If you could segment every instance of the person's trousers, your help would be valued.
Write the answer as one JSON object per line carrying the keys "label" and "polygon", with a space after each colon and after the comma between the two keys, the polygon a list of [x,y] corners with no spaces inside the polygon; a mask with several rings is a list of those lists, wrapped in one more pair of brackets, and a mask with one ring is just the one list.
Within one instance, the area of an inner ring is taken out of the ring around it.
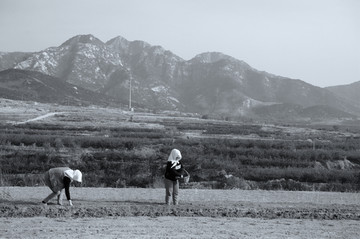
{"label": "person's trousers", "polygon": [[170,201],[172,196],[173,203],[174,205],[178,205],[178,200],[179,188],[179,184],[178,180],[174,181],[170,180],[165,178],[165,188],[166,192],[165,201],[167,205],[170,205]]}
{"label": "person's trousers", "polygon": [[62,193],[61,195],[62,189],[61,191],[55,192],[53,192],[46,197],[43,201],[45,203],[49,203],[47,202],[53,198],[53,197],[57,196],[57,203],[60,205],[62,205]]}

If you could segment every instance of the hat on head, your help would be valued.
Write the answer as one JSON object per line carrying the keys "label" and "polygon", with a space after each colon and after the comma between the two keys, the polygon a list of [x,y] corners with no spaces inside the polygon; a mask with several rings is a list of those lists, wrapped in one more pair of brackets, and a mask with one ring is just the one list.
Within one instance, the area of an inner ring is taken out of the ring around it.
{"label": "hat on head", "polygon": [[75,170],[73,176],[73,180],[74,180],[81,183],[82,181],[82,174],[80,170]]}
{"label": "hat on head", "polygon": [[172,162],[181,160],[182,156],[180,151],[177,149],[173,149],[170,154],[168,158],[168,161],[172,161]]}
{"label": "hat on head", "polygon": [[177,165],[179,161],[180,161],[182,157],[181,152],[177,149],[173,149],[170,154],[168,158],[168,162],[171,162],[172,164],[171,168],[172,168]]}
{"label": "hat on head", "polygon": [[69,177],[72,180],[74,180],[81,183],[82,181],[82,174],[79,170],[75,170],[69,169],[64,172],[65,176]]}

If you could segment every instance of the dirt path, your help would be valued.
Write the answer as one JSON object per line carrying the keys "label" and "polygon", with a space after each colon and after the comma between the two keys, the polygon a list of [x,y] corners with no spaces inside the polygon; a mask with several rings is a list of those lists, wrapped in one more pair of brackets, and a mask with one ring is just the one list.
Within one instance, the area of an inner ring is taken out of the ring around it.
{"label": "dirt path", "polygon": [[48,113],[44,115],[39,116],[35,118],[30,119],[22,122],[18,122],[17,124],[24,124],[29,122],[41,120],[52,116],[56,116],[54,115],[65,113],[63,112],[54,112],[52,113]]}
{"label": "dirt path", "polygon": [[67,218],[56,218],[35,217],[31,218],[0,218],[0,238],[113,238],[269,238],[315,238],[319,239],[324,238],[359,238],[359,234],[358,229],[360,225],[359,221],[340,221],[318,220],[318,221],[298,219],[276,219],[270,220],[247,218],[234,218],[182,217],[159,217],[155,218],[145,217],[129,217],[85,218],[81,219]]}

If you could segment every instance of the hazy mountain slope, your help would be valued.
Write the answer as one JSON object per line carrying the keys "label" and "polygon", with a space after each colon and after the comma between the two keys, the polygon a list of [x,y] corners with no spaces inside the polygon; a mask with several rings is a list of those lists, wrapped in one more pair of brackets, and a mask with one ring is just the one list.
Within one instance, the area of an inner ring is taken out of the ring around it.
{"label": "hazy mountain slope", "polygon": [[356,116],[348,113],[329,106],[324,106],[320,105],[307,107],[303,107],[297,104],[275,104],[267,106],[262,106],[253,108],[251,112],[253,113],[252,117],[255,118],[283,121],[281,122],[292,121],[294,122],[299,121],[317,121],[343,119],[349,119],[356,118]]}
{"label": "hazy mountain slope", "polygon": [[32,53],[16,52],[0,52],[0,71],[3,70],[7,69],[12,68],[19,62],[26,60]]}
{"label": "hazy mountain slope", "polygon": [[318,106],[314,106],[308,107],[303,109],[300,113],[301,116],[306,117],[313,119],[330,119],[351,118],[355,118],[355,116],[351,114],[345,112],[329,106],[325,106],[317,105]]}
{"label": "hazy mountain slope", "polygon": [[360,107],[360,81],[347,85],[342,85],[329,87],[325,88],[334,93],[340,97],[346,98],[348,100],[352,102]]}
{"label": "hazy mountain slope", "polygon": [[246,114],[248,110],[256,106],[272,103],[295,104],[305,107],[320,105],[326,105],[337,108],[350,113],[359,113],[360,109],[325,89],[313,86],[300,80],[295,80],[259,71],[250,67],[249,65],[241,61],[219,53],[205,53],[197,56],[189,62],[188,78],[184,79],[181,85],[183,100],[190,110],[197,111],[197,110],[216,113]]}
{"label": "hazy mountain slope", "polygon": [[0,72],[0,97],[16,100],[28,100],[49,103],[73,104],[77,105],[88,104],[106,104],[113,100],[96,93],[71,84],[61,79],[38,72],[14,69],[11,69]]}

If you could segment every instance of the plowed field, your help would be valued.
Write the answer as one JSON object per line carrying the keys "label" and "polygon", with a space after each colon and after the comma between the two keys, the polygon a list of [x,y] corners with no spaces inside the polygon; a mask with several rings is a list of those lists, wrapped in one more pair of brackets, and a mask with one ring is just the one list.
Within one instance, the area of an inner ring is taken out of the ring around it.
{"label": "plowed field", "polygon": [[127,238],[131,237],[136,238],[358,238],[360,234],[358,230],[360,223],[360,196],[355,193],[307,192],[268,191],[222,190],[206,190],[184,189],[180,191],[181,197],[180,206],[164,206],[164,189],[104,188],[70,188],[74,204],[73,208],[67,205],[67,200],[63,200],[63,206],[56,205],[56,201],[51,201],[46,207],[39,202],[51,192],[45,187],[4,187],[0,189],[1,194],[0,213],[0,238],[49,238],[53,237],[62,238]]}

